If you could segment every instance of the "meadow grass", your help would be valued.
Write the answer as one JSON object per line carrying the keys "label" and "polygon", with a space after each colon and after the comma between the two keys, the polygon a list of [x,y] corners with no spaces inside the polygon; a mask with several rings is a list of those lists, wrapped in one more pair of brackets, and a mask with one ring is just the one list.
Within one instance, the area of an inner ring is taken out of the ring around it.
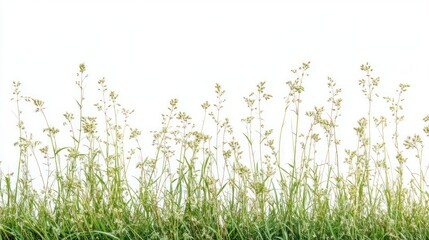
{"label": "meadow grass", "polygon": [[[140,143],[141,131],[129,125],[129,119],[133,112],[121,106],[117,93],[109,89],[104,78],[98,81],[99,101],[94,104],[98,112],[88,112],[92,104],[85,99],[86,67],[80,64],[76,84],[78,95],[76,99],[76,111],[63,113],[64,124],[59,128],[49,120],[42,100],[24,96],[21,92],[19,82],[13,82],[13,101],[16,106],[18,138],[16,142],[18,167],[14,173],[0,172],[0,239],[429,239],[429,209],[426,177],[427,167],[423,157],[423,137],[429,136],[429,115],[422,120],[428,123],[421,133],[406,137],[400,137],[401,123],[404,119],[402,102],[409,85],[400,83],[395,96],[383,98],[390,114],[380,116],[373,112],[374,101],[378,99],[379,78],[373,76],[373,69],[367,63],[361,66],[363,78],[357,82],[366,100],[367,114],[358,120],[354,129],[356,145],[352,148],[343,147],[339,138],[340,129],[338,125],[342,105],[341,90],[332,78],[327,79],[327,90],[330,94],[325,103],[303,113],[302,106],[303,83],[308,75],[310,63],[304,63],[292,72],[293,78],[285,84],[288,90],[284,98],[284,111],[279,114],[281,124],[275,129],[267,128],[263,109],[273,97],[267,91],[265,82],[258,83],[254,91],[243,98],[249,114],[240,119],[244,127],[238,131],[233,128],[230,119],[224,116],[225,91],[219,84],[215,85],[216,102],[202,102],[203,121],[197,125],[187,113],[180,111],[178,100],[173,98],[162,118],[161,129],[153,132],[152,155],[146,156]],[[26,104],[31,104],[44,123],[45,141],[37,140],[25,126],[22,108]],[[408,166],[418,162],[418,170],[414,171]],[[130,169],[139,172],[136,176],[130,176]],[[412,153],[414,159],[408,159],[406,153]]]}

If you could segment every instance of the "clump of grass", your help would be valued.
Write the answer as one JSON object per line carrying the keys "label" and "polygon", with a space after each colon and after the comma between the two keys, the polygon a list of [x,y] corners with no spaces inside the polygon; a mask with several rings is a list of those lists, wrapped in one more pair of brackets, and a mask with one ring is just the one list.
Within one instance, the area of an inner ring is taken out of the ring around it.
{"label": "clump of grass", "polygon": [[[361,66],[364,78],[358,82],[367,104],[367,114],[358,120],[355,128],[356,146],[349,148],[343,147],[338,135],[342,104],[341,89],[331,77],[327,79],[328,100],[303,113],[304,83],[310,68],[309,61],[292,71],[293,78],[286,83],[287,91],[279,128],[267,127],[264,108],[272,99],[265,82],[258,83],[255,90],[243,99],[248,112],[241,120],[245,129],[237,131],[223,110],[226,101],[225,91],[219,83],[215,85],[215,102],[202,102],[202,123],[196,124],[191,116],[180,110],[178,99],[172,99],[162,117],[161,128],[153,133],[153,154],[145,155],[140,140],[141,131],[128,123],[133,111],[125,108],[119,103],[119,95],[108,88],[105,78],[98,80],[98,102],[89,104],[85,98],[86,66],[80,65],[76,80],[77,94],[75,111],[63,113],[64,123],[59,127],[50,121],[43,100],[23,96],[19,82],[13,82],[13,100],[16,105],[18,133],[19,137],[16,142],[18,167],[14,174],[0,171],[0,239],[294,239],[421,238],[429,237],[429,211],[426,177],[428,167],[424,161],[424,140],[420,134],[404,137],[400,136],[401,123],[404,119],[402,102],[409,85],[400,84],[395,97],[383,97],[391,114],[377,116],[373,109],[380,81],[368,63]],[[44,140],[37,140],[24,123],[23,104],[32,104],[43,123]],[[406,158],[411,151],[418,163],[418,172],[413,172],[408,164],[412,159]],[[429,137],[429,115],[423,119],[427,124],[421,133]],[[140,171],[133,182],[128,173],[131,167]],[[290,138],[284,138],[287,126],[291,126]],[[35,178],[42,184],[34,184]],[[32,162],[37,167],[31,170]]]}

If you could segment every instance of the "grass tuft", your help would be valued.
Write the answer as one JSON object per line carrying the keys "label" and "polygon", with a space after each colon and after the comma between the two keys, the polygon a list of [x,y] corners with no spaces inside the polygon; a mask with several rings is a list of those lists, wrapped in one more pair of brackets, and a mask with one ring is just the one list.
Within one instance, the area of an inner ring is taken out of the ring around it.
{"label": "grass tuft", "polygon": [[[426,183],[428,166],[425,162],[424,142],[429,135],[429,115],[423,119],[425,126],[420,133],[401,137],[404,97],[410,85],[400,83],[395,96],[379,97],[380,77],[373,77],[373,68],[367,63],[360,66],[363,78],[357,82],[365,99],[366,114],[359,119],[353,129],[355,146],[347,148],[341,144],[339,123],[342,107],[341,89],[331,77],[327,78],[328,99],[305,112],[303,102],[304,86],[310,67],[308,61],[292,71],[293,77],[286,84],[287,90],[278,128],[269,128],[264,110],[274,97],[268,92],[266,82],[258,83],[255,90],[243,98],[248,113],[240,119],[244,129],[237,132],[233,127],[232,120],[225,115],[225,91],[219,83],[215,85],[215,102],[201,103],[203,121],[198,124],[185,112],[181,111],[178,99],[172,99],[162,117],[161,128],[153,133],[152,154],[144,154],[141,142],[141,131],[128,123],[133,112],[120,104],[118,94],[109,89],[104,78],[98,81],[98,101],[94,104],[85,99],[87,72],[85,64],[80,64],[76,82],[77,93],[75,110],[62,115],[64,122],[59,127],[48,118],[43,100],[23,96],[20,82],[13,82],[13,101],[16,106],[18,138],[15,143],[18,165],[14,173],[0,172],[0,239],[410,239],[426,239],[429,235],[429,196]],[[43,122],[41,140],[26,127],[22,109],[31,104]],[[379,116],[373,105],[384,101],[388,114]],[[139,174],[131,176],[129,172],[137,169]]]}

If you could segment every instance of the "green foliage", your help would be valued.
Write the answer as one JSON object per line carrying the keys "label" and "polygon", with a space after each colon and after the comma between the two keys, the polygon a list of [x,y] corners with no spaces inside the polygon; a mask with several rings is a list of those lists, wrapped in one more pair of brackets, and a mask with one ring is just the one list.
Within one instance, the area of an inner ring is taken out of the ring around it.
{"label": "green foliage", "polygon": [[[343,148],[338,135],[342,104],[341,90],[332,78],[327,79],[329,97],[326,102],[302,114],[304,85],[310,66],[308,62],[293,70],[294,77],[285,84],[288,89],[281,124],[278,129],[268,127],[263,109],[272,99],[265,82],[258,83],[255,90],[243,99],[249,113],[241,119],[245,131],[236,133],[229,118],[224,115],[225,91],[219,83],[215,85],[216,102],[205,101],[201,105],[203,112],[203,122],[197,126],[188,114],[179,110],[179,100],[171,99],[166,113],[162,114],[161,130],[152,132],[154,155],[144,156],[140,142],[141,130],[129,125],[129,118],[134,112],[123,107],[119,102],[119,95],[108,88],[104,78],[98,81],[99,99],[95,104],[96,112],[91,113],[84,95],[84,83],[87,78],[85,65],[80,63],[76,84],[79,95],[76,99],[76,111],[63,113],[64,122],[62,127],[56,127],[47,118],[44,101],[22,95],[19,82],[13,82],[13,100],[16,106],[19,137],[16,142],[18,167],[14,174],[0,173],[0,239],[367,239],[426,239],[429,235],[429,198],[426,180],[428,166],[424,166],[424,137],[418,134],[401,139],[399,129],[403,119],[403,96],[410,85],[400,84],[395,97],[384,97],[391,115],[374,117],[373,104],[378,97],[379,77],[373,77],[373,68],[367,63],[360,66],[365,77],[358,82],[367,104],[367,114],[359,119],[355,128],[356,144],[354,148]],[[44,123],[43,129],[47,142],[35,140],[25,126],[21,109],[23,104],[32,104]],[[408,153],[412,153],[418,164],[418,171],[413,173],[407,164],[411,160]],[[35,187],[33,175],[37,171],[42,187]],[[283,139],[285,127],[291,125],[290,139]],[[139,169],[139,176],[129,177],[129,168]],[[35,162],[38,170],[30,172],[30,162]],[[429,126],[424,126],[422,133],[429,137]],[[406,184],[406,174],[410,174],[410,183]],[[422,120],[429,123],[429,115]],[[393,130],[387,126],[393,122]],[[61,139],[69,140],[66,145]]]}

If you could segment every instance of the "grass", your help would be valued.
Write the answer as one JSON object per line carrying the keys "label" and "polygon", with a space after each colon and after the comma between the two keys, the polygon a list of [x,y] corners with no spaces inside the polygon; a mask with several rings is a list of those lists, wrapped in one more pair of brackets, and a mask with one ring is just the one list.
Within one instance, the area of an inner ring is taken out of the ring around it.
{"label": "grass", "polygon": [[[330,95],[325,104],[303,113],[303,84],[308,74],[310,63],[303,63],[298,69],[292,70],[293,78],[286,85],[288,92],[285,97],[280,126],[275,130],[267,127],[263,110],[272,97],[267,91],[265,82],[258,83],[254,92],[243,98],[249,113],[242,118],[243,131],[235,132],[229,118],[224,117],[225,91],[219,84],[215,85],[215,103],[202,103],[203,121],[197,125],[188,114],[179,110],[178,99],[172,99],[162,118],[162,129],[153,132],[153,154],[145,156],[139,138],[142,132],[128,123],[133,111],[121,107],[117,93],[108,89],[105,79],[98,80],[99,100],[95,105],[98,112],[89,112],[92,103],[86,101],[84,88],[87,77],[85,65],[79,65],[77,85],[76,111],[63,114],[64,124],[59,129],[48,119],[43,101],[22,95],[19,81],[13,84],[13,101],[16,105],[18,138],[16,142],[18,167],[15,174],[0,172],[0,239],[427,239],[429,235],[429,206],[426,177],[428,167],[424,160],[423,137],[429,136],[429,115],[423,119],[427,125],[421,133],[406,137],[400,136],[401,124],[404,120],[402,103],[409,84],[400,84],[395,96],[379,98],[377,92],[381,80],[373,75],[373,69],[367,63],[361,66],[363,78],[358,83],[366,100],[367,114],[358,120],[354,129],[356,146],[345,149],[340,142],[338,121],[341,115],[341,90],[332,78],[328,78],[327,89]],[[22,106],[31,103],[43,121],[44,142],[35,139],[29,130],[25,128]],[[377,99],[386,101],[389,115],[376,117],[372,106]],[[140,174],[131,177],[129,171],[137,168]],[[411,170],[412,161],[418,163],[418,171]],[[411,154],[413,159],[406,158]]]}

